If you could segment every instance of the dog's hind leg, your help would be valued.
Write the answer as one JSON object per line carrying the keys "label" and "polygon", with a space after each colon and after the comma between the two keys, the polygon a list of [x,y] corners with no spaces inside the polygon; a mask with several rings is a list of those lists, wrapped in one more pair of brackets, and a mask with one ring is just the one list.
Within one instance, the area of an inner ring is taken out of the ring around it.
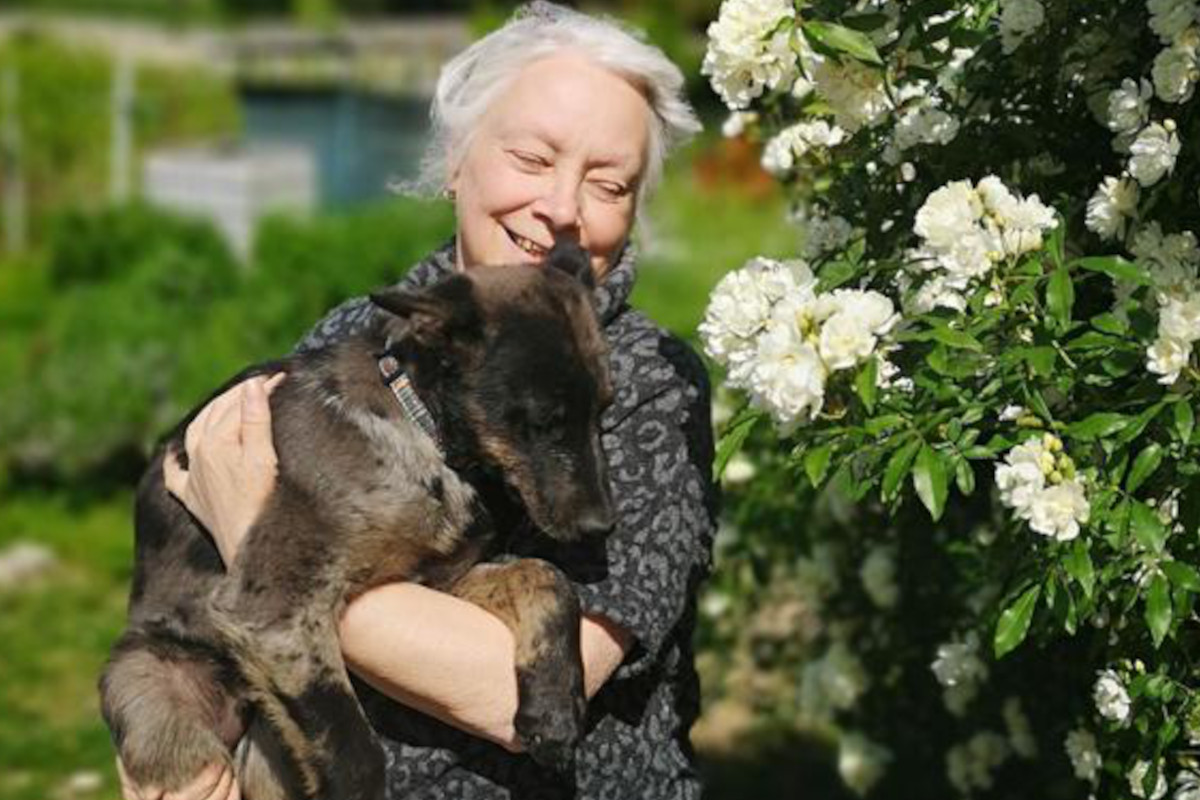
{"label": "dog's hind leg", "polygon": [[125,633],[116,645],[100,679],[101,708],[126,771],[138,784],[153,784],[169,791],[182,787],[210,763],[230,763],[230,748],[239,738],[244,727],[239,702],[232,692],[236,681],[229,663],[205,648],[134,629]]}
{"label": "dog's hind leg", "polygon": [[261,762],[272,764],[288,786],[287,796],[344,800],[383,800],[385,756],[351,687],[332,622],[309,611],[262,628],[246,625],[236,618],[214,614],[214,621],[235,655],[248,685],[247,692],[263,720],[278,738],[279,750],[263,752],[271,742],[264,738],[247,756],[247,780],[256,781]]}
{"label": "dog's hind leg", "polygon": [[506,564],[478,564],[451,588],[452,593],[479,606],[500,618],[514,634],[519,706],[513,724],[526,750],[540,763],[570,773],[574,759],[574,747],[582,735],[586,704],[580,648],[580,608],[574,589],[564,575],[550,563],[535,559],[521,559]]}

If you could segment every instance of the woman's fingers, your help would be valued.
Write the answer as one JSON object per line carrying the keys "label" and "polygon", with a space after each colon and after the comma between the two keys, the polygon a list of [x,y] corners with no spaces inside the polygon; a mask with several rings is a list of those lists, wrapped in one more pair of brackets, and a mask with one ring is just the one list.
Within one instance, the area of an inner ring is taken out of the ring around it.
{"label": "woman's fingers", "polygon": [[238,384],[225,392],[211,402],[212,412],[208,417],[203,428],[200,443],[202,447],[207,443],[221,443],[234,444],[240,441],[240,435],[243,398],[248,384],[253,378]]}
{"label": "woman's fingers", "polygon": [[116,761],[116,767],[121,789],[121,793],[124,800],[161,800],[163,792],[155,787],[149,786],[140,786],[132,781],[125,769],[122,760],[118,757]]}
{"label": "woman's fingers", "polygon": [[233,772],[231,767],[224,763],[215,762],[205,767],[193,780],[176,791],[168,792],[162,796],[162,800],[228,800],[230,786],[233,782]]}

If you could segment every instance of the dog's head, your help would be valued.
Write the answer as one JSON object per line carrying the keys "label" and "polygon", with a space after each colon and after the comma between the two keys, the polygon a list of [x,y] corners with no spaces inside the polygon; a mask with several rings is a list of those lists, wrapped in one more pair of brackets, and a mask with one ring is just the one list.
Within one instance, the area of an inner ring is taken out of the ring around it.
{"label": "dog's head", "polygon": [[552,537],[565,540],[609,532],[615,518],[599,430],[600,414],[611,398],[606,349],[591,301],[592,278],[587,253],[574,245],[556,245],[543,266],[485,266],[452,276],[421,292],[390,291],[372,296],[375,303],[394,314],[392,336],[413,371],[413,382],[436,416],[448,461],[454,466],[482,464],[500,471],[508,485],[518,493],[533,522]]}

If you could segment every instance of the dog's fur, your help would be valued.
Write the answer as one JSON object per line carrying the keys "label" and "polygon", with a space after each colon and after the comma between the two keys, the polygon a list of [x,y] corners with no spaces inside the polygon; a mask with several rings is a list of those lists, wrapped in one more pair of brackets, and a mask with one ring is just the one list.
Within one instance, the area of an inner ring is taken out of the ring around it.
{"label": "dog's fur", "polygon": [[[614,514],[599,439],[598,415],[611,394],[603,341],[590,301],[588,256],[577,247],[558,246],[548,257],[548,266],[487,267],[452,276],[421,292],[384,291],[371,299],[388,313],[364,335],[241,373],[227,387],[251,375],[283,370],[287,376],[270,398],[279,473],[271,495],[227,572],[210,537],[163,485],[162,458],[183,451],[183,432],[199,408],[182,422],[149,466],[137,493],[135,562],[128,629],[115,646],[100,683],[103,712],[127,771],[135,781],[176,789],[212,761],[232,762],[248,798],[382,798],[384,757],[349,683],[335,633],[346,600],[376,584],[405,579],[453,592],[497,614],[515,632],[520,708],[513,723],[525,748],[538,760],[562,768],[569,766],[584,712],[578,602],[565,578],[548,563],[530,560],[480,565],[500,521],[492,517],[506,493],[517,495],[535,526],[560,540],[606,533]],[[397,356],[438,425],[440,446],[404,414],[379,373],[378,358],[385,351]]]}

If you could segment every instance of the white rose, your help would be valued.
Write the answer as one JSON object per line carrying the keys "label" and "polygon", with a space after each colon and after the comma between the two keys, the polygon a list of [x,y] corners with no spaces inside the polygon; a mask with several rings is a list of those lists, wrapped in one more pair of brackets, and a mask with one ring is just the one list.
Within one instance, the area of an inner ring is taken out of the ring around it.
{"label": "white rose", "polygon": [[1144,787],[1144,781],[1150,771],[1151,765],[1148,761],[1140,760],[1130,769],[1127,778],[1131,793],[1136,797],[1145,800],[1159,800],[1164,796],[1169,788],[1160,763],[1158,770],[1156,784],[1148,796]]}
{"label": "white rose", "polygon": [[1098,750],[1095,736],[1087,730],[1077,729],[1068,733],[1064,745],[1076,777],[1095,784],[1102,766],[1102,758]]}
{"label": "white rose", "polygon": [[736,138],[742,135],[748,126],[754,123],[758,120],[758,116],[757,112],[738,111],[732,111],[722,125],[722,135],[727,138]]}
{"label": "white rose", "polygon": [[1164,44],[1170,44],[1197,19],[1197,6],[1195,0],[1147,0],[1146,7],[1150,14],[1149,28],[1157,35]]}
{"label": "white rose", "polygon": [[731,110],[743,109],[766,90],[785,89],[790,87],[798,72],[797,57],[792,48],[793,35],[789,25],[779,29],[779,23],[795,17],[795,10],[790,0],[723,0],[717,19],[707,29],[709,43],[700,72],[709,77],[714,89]]}
{"label": "white rose", "polygon": [[873,291],[839,289],[822,296],[821,300],[827,300],[833,304],[828,307],[827,317],[836,314],[846,314],[852,316],[875,335],[880,336],[890,331],[899,320],[899,315],[895,313],[892,301],[880,293]]}
{"label": "white rose", "polygon": [[1004,464],[998,464],[995,470],[995,481],[1003,503],[1017,511],[1019,517],[1028,518],[1036,495],[1044,488],[1046,475],[1044,462],[1046,453],[1039,442],[1032,439],[1029,443],[1018,445],[1010,449]]}
{"label": "white rose", "polygon": [[1002,711],[1008,733],[1009,743],[1015,753],[1026,759],[1036,758],[1038,751],[1037,742],[1033,734],[1030,722],[1023,710],[1019,697],[1010,697],[1005,700]]}
{"label": "white rose", "polygon": [[1045,15],[1043,5],[1037,0],[1000,0],[1001,11],[1000,24],[1002,46],[1005,54],[1011,53],[1035,30],[1043,24]]}
{"label": "white rose", "polygon": [[1191,347],[1189,343],[1169,338],[1159,338],[1147,349],[1148,367],[1149,371],[1162,376],[1157,382],[1166,385],[1171,385],[1177,381],[1182,371],[1188,364],[1191,353]]}
{"label": "white rose", "polygon": [[1200,774],[1192,770],[1181,770],[1177,776],[1176,781],[1176,790],[1173,800],[1200,800]]}
{"label": "white rose", "polygon": [[936,248],[951,249],[961,237],[976,228],[984,210],[980,197],[972,188],[969,181],[953,181],[931,193],[916,215],[914,231]]}
{"label": "white rose", "polygon": [[1117,722],[1123,726],[1127,725],[1130,721],[1131,715],[1131,701],[1122,681],[1112,669],[1101,671],[1094,687],[1093,694],[1098,713],[1106,719]]}
{"label": "white rose", "polygon": [[1190,344],[1200,338],[1200,293],[1193,293],[1182,299],[1175,297],[1168,298],[1160,310],[1158,332],[1160,337],[1173,339]]}
{"label": "white rose", "polygon": [[1151,186],[1173,170],[1181,145],[1173,123],[1168,120],[1166,124],[1152,123],[1140,132],[1130,147],[1131,156],[1129,170],[1133,177],[1144,187]]}
{"label": "white rose", "polygon": [[895,163],[899,160],[898,154],[919,144],[947,144],[957,136],[960,124],[957,118],[940,109],[923,105],[904,111],[898,119],[893,132],[893,148],[889,163]]}
{"label": "white rose", "polygon": [[992,772],[1006,761],[1011,753],[1004,737],[992,731],[981,731],[963,744],[957,745],[947,752],[947,775],[950,783],[962,794],[971,795],[977,790],[990,790],[994,784]]}
{"label": "white rose", "polygon": [[977,637],[969,635],[965,641],[945,643],[938,646],[936,658],[931,665],[931,669],[940,684],[946,688],[967,685],[978,685],[987,679],[988,673],[986,664],[979,656],[979,642]]}
{"label": "white rose", "polygon": [[1001,220],[1005,221],[1016,213],[1016,208],[1019,203],[1018,199],[1004,183],[996,175],[989,175],[979,181],[976,187],[976,191],[983,202],[987,212]]}
{"label": "white rose", "polygon": [[1108,99],[1108,126],[1114,133],[1127,133],[1138,130],[1148,121],[1149,101],[1154,92],[1154,87],[1143,78],[1138,82],[1126,77],[1118,89],[1111,92]]}
{"label": "white rose", "polygon": [[752,367],[747,380],[752,402],[769,413],[784,430],[813,419],[823,406],[826,369],[817,349],[805,340],[804,335],[795,324],[778,324],[760,336]]}
{"label": "white rose", "polygon": [[1161,50],[1153,61],[1152,76],[1156,93],[1163,101],[1171,103],[1184,103],[1191,99],[1197,80],[1200,76],[1195,50],[1190,47],[1178,45]]}
{"label": "white rose", "polygon": [[859,796],[867,795],[883,776],[892,757],[890,750],[869,740],[857,733],[845,733],[839,739],[838,768],[839,774],[845,784]]}
{"label": "white rose", "polygon": [[896,568],[894,552],[892,548],[880,546],[872,549],[861,565],[859,575],[864,589],[874,605],[882,610],[894,608],[899,598],[899,588],[896,583]]}
{"label": "white rose", "polygon": [[1030,526],[1034,531],[1061,541],[1070,541],[1078,536],[1081,523],[1086,523],[1089,516],[1089,505],[1082,485],[1073,479],[1044,488],[1033,496],[1029,520]]}
{"label": "white rose", "polygon": [[854,133],[864,126],[871,127],[882,121],[890,109],[884,85],[882,71],[851,59],[839,64],[830,59],[825,59],[815,66],[813,80],[817,90],[832,108],[836,123],[850,133]]}
{"label": "white rose", "polygon": [[1054,209],[1042,204],[1038,196],[1034,194],[1018,202],[1008,210],[1004,219],[1003,235],[1004,251],[1011,256],[1017,256],[1040,249],[1043,243],[1043,232],[1058,227]]}
{"label": "white rose", "polygon": [[816,258],[826,253],[841,251],[853,236],[854,230],[849,221],[838,215],[828,214],[818,206],[812,213],[800,212],[792,215],[791,220],[801,227],[803,234],[803,254],[808,258]]}
{"label": "white rose", "polygon": [[1107,176],[1088,202],[1085,223],[1086,227],[1105,240],[1124,236],[1128,220],[1133,217],[1136,212],[1140,192],[1137,182],[1129,179]]}
{"label": "white rose", "polygon": [[853,315],[845,313],[839,313],[832,316],[822,325],[819,342],[819,348],[821,356],[830,372],[850,368],[863,361],[870,356],[874,349],[876,341],[869,328]]}
{"label": "white rose", "polygon": [[1200,261],[1200,249],[1195,236],[1189,231],[1164,235],[1158,222],[1151,222],[1140,227],[1134,235],[1130,250],[1141,261],[1149,267],[1157,289],[1168,294],[1182,295],[1188,292],[1196,277],[1196,268]]}

